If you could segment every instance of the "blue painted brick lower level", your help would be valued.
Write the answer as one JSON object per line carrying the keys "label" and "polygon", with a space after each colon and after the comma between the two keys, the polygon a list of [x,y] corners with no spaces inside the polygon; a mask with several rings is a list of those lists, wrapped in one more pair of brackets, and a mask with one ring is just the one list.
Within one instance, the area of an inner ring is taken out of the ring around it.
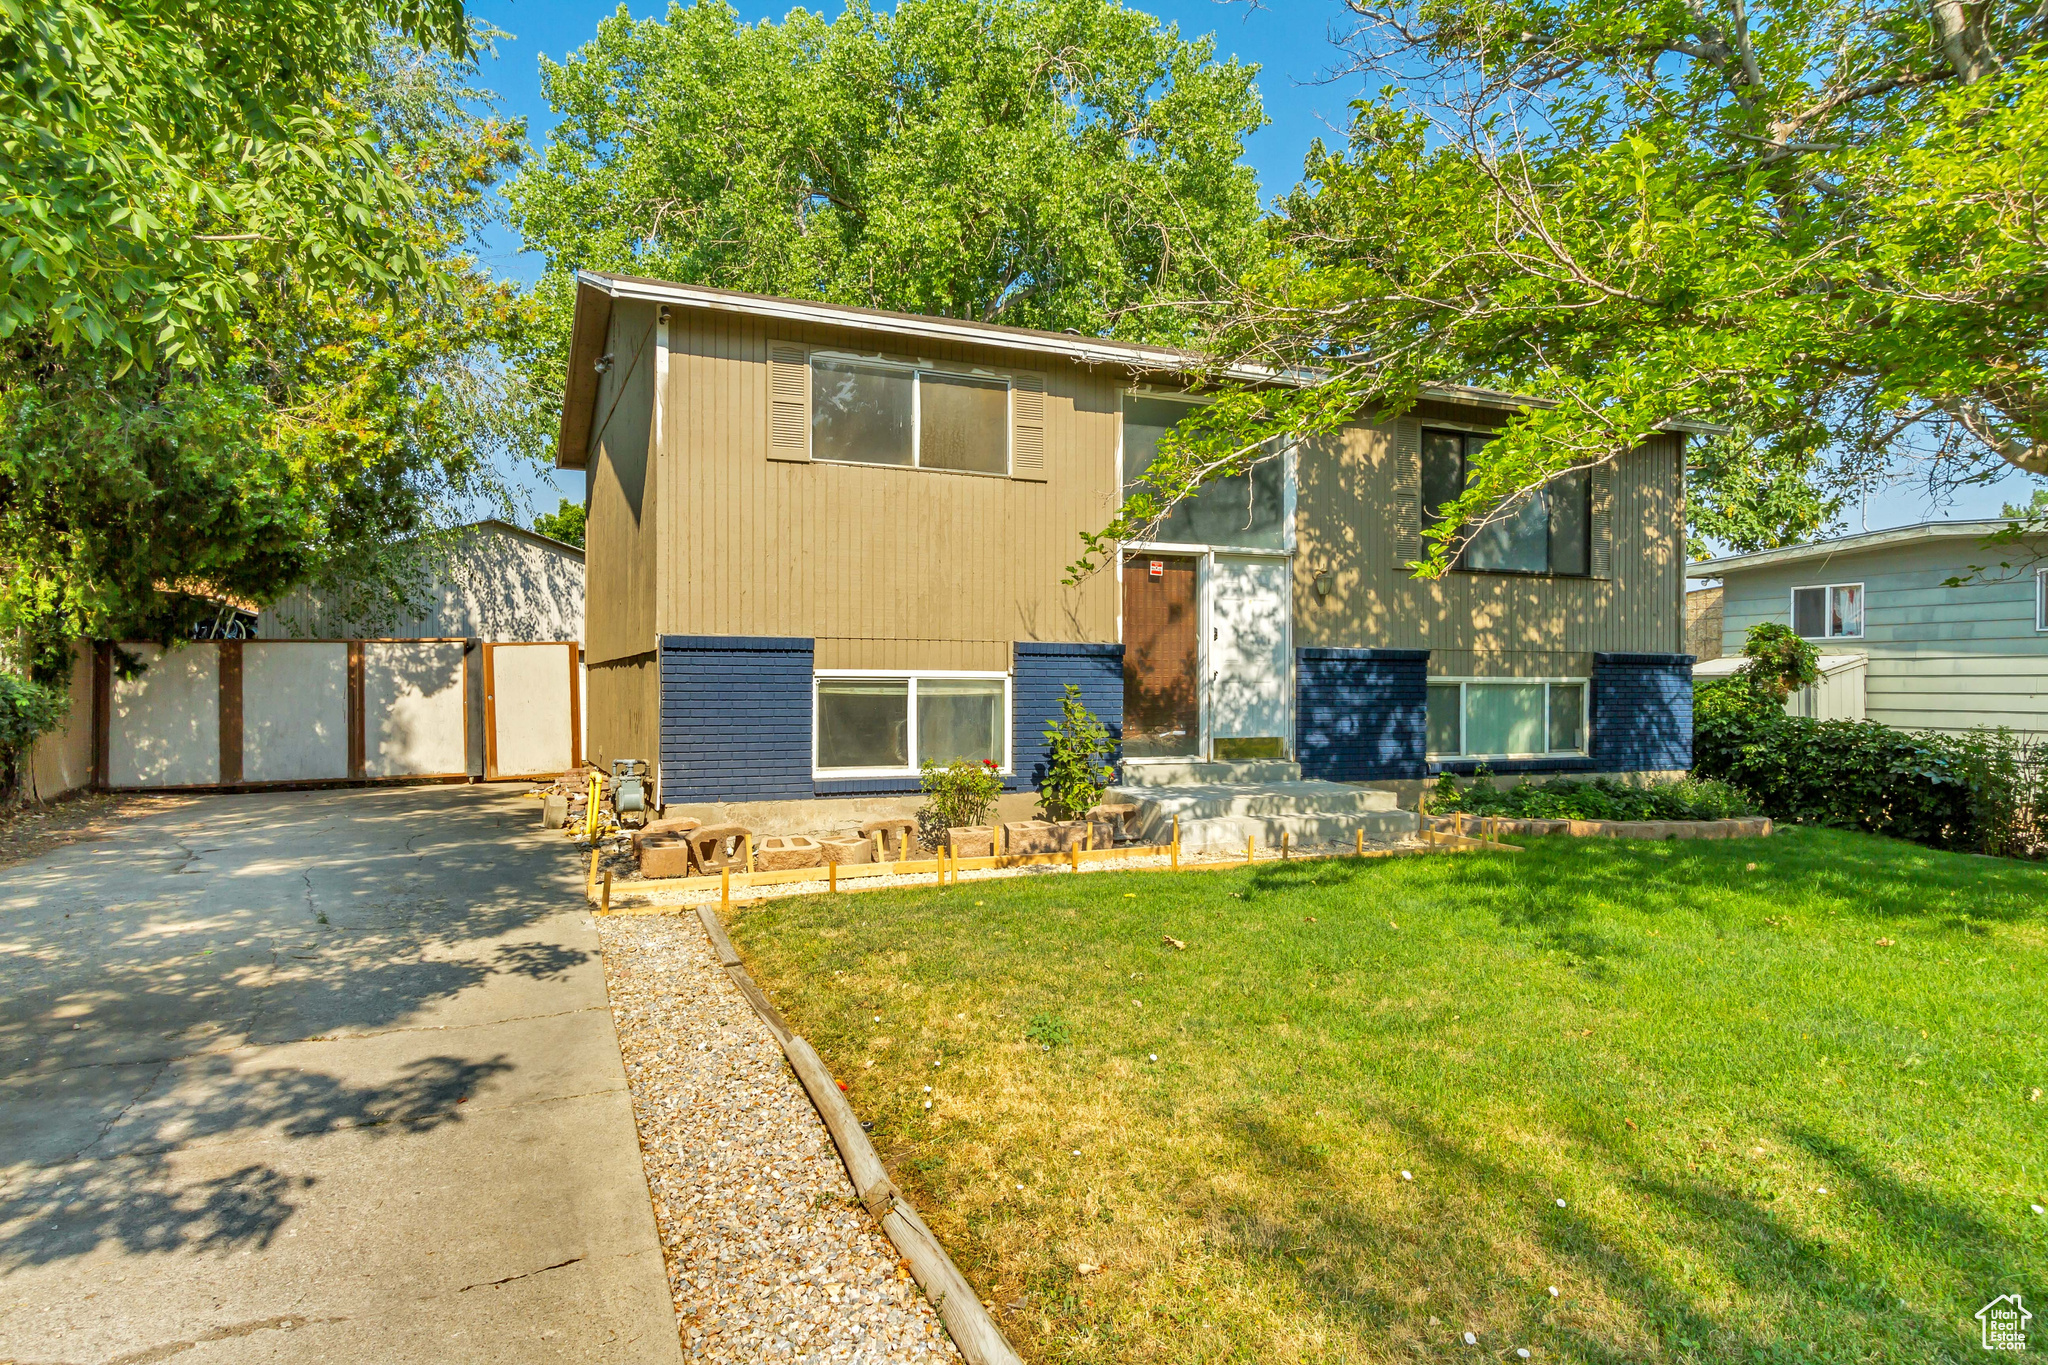
{"label": "blue painted brick lower level", "polygon": [[1427,650],[1320,648],[1298,649],[1296,676],[1296,753],[1304,777],[1338,781],[1362,781],[1419,778],[1425,775]]}
{"label": "blue painted brick lower level", "polygon": [[663,636],[660,643],[660,753],[661,797],[664,803],[803,799],[813,796],[811,727],[814,643],[804,638],[717,636]]}
{"label": "blue painted brick lower level", "polygon": [[[1013,705],[1013,774],[1006,784],[1009,790],[1035,789],[1045,772],[1049,748],[1042,733],[1060,719],[1066,683],[1078,684],[1083,704],[1106,726],[1114,742],[1120,747],[1123,715],[1123,647],[1119,644],[1064,644],[1018,641],[1014,646]],[[1121,749],[1109,761],[1118,763]]]}
{"label": "blue painted brick lower level", "polygon": [[1591,689],[1592,755],[1598,770],[1611,772],[1688,770],[1692,765],[1693,729],[1691,672],[1695,656],[1678,654],[1595,653]]}

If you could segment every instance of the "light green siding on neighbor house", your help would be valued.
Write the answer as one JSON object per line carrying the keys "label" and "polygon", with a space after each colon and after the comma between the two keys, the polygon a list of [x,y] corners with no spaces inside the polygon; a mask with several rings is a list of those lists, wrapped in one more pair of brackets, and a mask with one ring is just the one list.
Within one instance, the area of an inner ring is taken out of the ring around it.
{"label": "light green siding on neighbor house", "polygon": [[[1791,624],[1791,593],[1795,587],[1862,584],[1863,634],[1814,641],[1826,653],[1868,655],[1866,718],[1900,728],[1959,731],[1985,724],[2048,734],[2048,633],[2037,629],[2038,597],[2035,556],[2048,547],[1986,549],[1979,532],[1944,526],[1915,535],[1910,531],[1856,536],[1785,559],[1783,551],[1696,564],[1694,574],[1720,573],[1723,581],[1723,650],[1739,654],[1748,629],[1762,621]],[[1943,586],[1952,576],[1969,579],[1958,587]],[[1972,576],[1971,566],[1989,566]]]}

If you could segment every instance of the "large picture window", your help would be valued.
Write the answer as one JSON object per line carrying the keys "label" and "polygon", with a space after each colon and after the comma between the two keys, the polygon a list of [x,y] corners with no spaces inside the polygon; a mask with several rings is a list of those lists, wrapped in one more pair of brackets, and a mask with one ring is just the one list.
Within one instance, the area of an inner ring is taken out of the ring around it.
{"label": "large picture window", "polygon": [[815,680],[814,769],[819,776],[915,776],[926,758],[944,766],[958,759],[994,762],[1007,772],[1010,764],[1008,679],[1001,675],[941,673],[893,674],[820,673]]}
{"label": "large picture window", "polygon": [[[1277,457],[1262,461],[1246,473],[1210,479],[1195,496],[1178,504],[1149,537],[1153,543],[1202,545],[1279,550],[1285,548],[1285,460]],[[1124,401],[1122,470],[1125,495],[1129,495],[1158,456],[1161,438],[1198,406],[1190,401],[1127,394]]]}
{"label": "large picture window", "polygon": [[[1455,568],[1475,572],[1544,574],[1583,576],[1590,572],[1590,470],[1569,471],[1509,505],[1471,534],[1455,562]],[[1425,523],[1435,520],[1438,508],[1459,496],[1470,480],[1472,458],[1490,438],[1489,434],[1427,429],[1421,433],[1421,508]]]}
{"label": "large picture window", "polygon": [[1792,589],[1791,606],[1794,633],[1805,639],[1860,638],[1863,634],[1863,586],[1859,584],[1796,587]]}
{"label": "large picture window", "polygon": [[924,468],[996,475],[1009,474],[1009,385],[1005,379],[942,372],[879,362],[813,356],[811,361],[812,407],[811,455],[814,460]]}
{"label": "large picture window", "polygon": [[1430,680],[1427,690],[1427,747],[1430,757],[1511,758],[1584,755],[1587,745],[1587,685],[1583,679],[1559,680]]}

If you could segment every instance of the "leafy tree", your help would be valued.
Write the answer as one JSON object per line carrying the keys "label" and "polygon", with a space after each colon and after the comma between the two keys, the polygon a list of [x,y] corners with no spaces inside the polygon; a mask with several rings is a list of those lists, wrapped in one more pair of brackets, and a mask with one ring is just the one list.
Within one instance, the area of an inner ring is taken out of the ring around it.
{"label": "leafy tree", "polygon": [[551,513],[543,512],[536,514],[533,521],[533,529],[540,534],[580,547],[584,545],[586,512],[584,505],[563,497],[556,512]]}
{"label": "leafy tree", "polygon": [[[1155,467],[1150,497],[1126,507],[1110,536],[1142,533],[1146,519],[1208,478],[1261,458],[1274,434],[1311,438],[1362,412],[1400,413],[1432,382],[1479,384],[1537,396],[1475,462],[1475,478],[1432,527],[1426,573],[1441,573],[1476,524],[1561,472],[1614,459],[1674,417],[1734,423],[1757,448],[1774,486],[1825,459],[1849,478],[1914,458],[1952,482],[2047,470],[2048,245],[2037,230],[2048,204],[2048,83],[2039,79],[2048,12],[2008,0],[1853,3],[1848,0],[1715,0],[1631,7],[1593,0],[1349,0],[1357,65],[1398,87],[1358,105],[1347,146],[1311,150],[1302,184],[1285,200],[1269,259],[1250,277],[1212,351],[1318,375],[1307,387],[1227,393]],[[1826,499],[1795,498],[1793,510],[1740,509],[1737,541],[1810,519]],[[1742,468],[1721,492],[1729,508],[1768,490],[1744,490]]]}
{"label": "leafy tree", "polygon": [[[209,596],[268,601],[300,581],[374,583],[398,574],[407,543],[451,506],[497,487],[490,456],[519,414],[492,356],[524,323],[519,296],[487,277],[461,249],[499,172],[518,158],[523,129],[476,109],[459,9],[250,2],[229,7],[56,5],[0,44],[45,32],[54,13],[92,40],[75,60],[121,64],[73,82],[44,81],[55,112],[25,111],[14,94],[0,95],[0,119],[19,137],[30,113],[54,126],[57,151],[29,156],[16,141],[3,170],[39,218],[70,223],[61,239],[19,238],[0,325],[0,613],[17,664],[46,679],[63,672],[74,637],[178,639]],[[95,157],[113,158],[99,200],[77,200]],[[439,56],[374,28],[384,20],[444,45]],[[63,75],[63,57],[39,48],[34,59]]]}
{"label": "leafy tree", "polygon": [[509,186],[513,222],[550,264],[539,291],[550,320],[545,343],[526,358],[537,374],[558,380],[575,268],[607,269],[766,293],[1128,338],[1179,340],[1192,336],[1194,305],[1243,269],[1260,245],[1254,174],[1239,162],[1244,137],[1265,123],[1251,67],[1215,59],[1211,40],[1184,40],[1175,28],[1107,0],[903,0],[888,12],[856,0],[833,22],[796,8],[782,22],[747,25],[719,0],[703,0],[636,23],[623,7],[568,61],[544,65],[544,91],[560,116],[544,157]]}
{"label": "leafy tree", "polygon": [[1761,622],[1748,629],[1743,652],[1748,661],[1736,674],[1753,690],[1780,707],[1795,692],[1819,681],[1818,649],[1785,625],[1777,622]]}

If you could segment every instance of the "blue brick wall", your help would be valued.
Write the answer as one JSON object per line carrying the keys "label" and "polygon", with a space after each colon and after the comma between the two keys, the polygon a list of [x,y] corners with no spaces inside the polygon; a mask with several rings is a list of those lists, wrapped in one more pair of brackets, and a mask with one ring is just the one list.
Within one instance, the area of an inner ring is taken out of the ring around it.
{"label": "blue brick wall", "polygon": [[814,645],[811,639],[731,636],[663,636],[660,645],[660,750],[661,796],[664,803],[799,799],[812,797],[811,738]]}
{"label": "blue brick wall", "polygon": [[1694,656],[1682,654],[1595,653],[1591,688],[1592,760],[1600,771],[1685,770],[1692,766],[1693,730],[1691,674]]}
{"label": "blue brick wall", "polygon": [[[1048,751],[1042,732],[1060,718],[1065,683],[1078,684],[1084,705],[1106,726],[1116,744],[1121,744],[1123,704],[1123,647],[1119,644],[1061,644],[1019,641],[1014,645],[1013,706],[1013,775],[1005,784],[1009,790],[1034,790],[1044,774]],[[1119,762],[1120,754],[1112,754],[1111,763]]]}
{"label": "blue brick wall", "polygon": [[1337,781],[1360,781],[1417,778],[1425,776],[1427,651],[1357,648],[1304,648],[1297,651],[1295,752],[1305,777]]}

